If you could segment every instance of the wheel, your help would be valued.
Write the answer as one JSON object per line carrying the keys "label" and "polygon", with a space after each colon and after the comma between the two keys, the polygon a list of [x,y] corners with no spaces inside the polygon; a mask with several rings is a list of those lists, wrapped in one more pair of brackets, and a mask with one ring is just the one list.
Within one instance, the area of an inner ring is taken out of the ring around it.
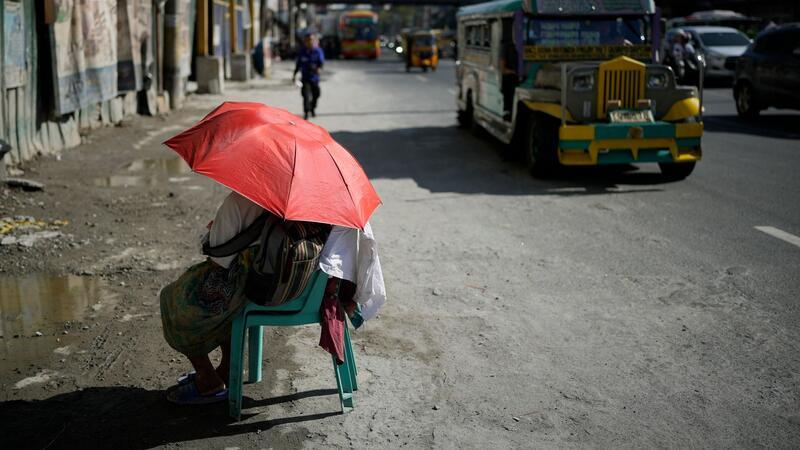
{"label": "wheel", "polygon": [[434,71],[436,71],[437,66],[431,66],[431,70]]}
{"label": "wheel", "polygon": [[465,110],[458,110],[457,115],[457,120],[460,128],[472,128],[473,116],[473,108],[471,96],[471,92],[468,92],[467,97],[467,105]]}
{"label": "wheel", "polygon": [[658,163],[662,174],[665,178],[672,180],[682,180],[689,176],[695,168],[695,162],[690,162],[686,163]]}
{"label": "wheel", "polygon": [[746,118],[752,118],[757,116],[760,110],[759,105],[755,97],[755,93],[749,82],[741,82],[734,90],[734,94],[737,112],[739,116]]}
{"label": "wheel", "polygon": [[535,178],[545,178],[552,175],[555,170],[558,166],[557,148],[558,144],[558,122],[551,118],[542,114],[532,114],[527,123],[525,145],[523,151],[523,159],[528,169]]}
{"label": "wheel", "polygon": [[410,72],[410,68],[411,69],[409,65],[406,65],[406,72]]}
{"label": "wheel", "polygon": [[423,66],[422,69],[423,72],[427,72],[428,71],[428,67],[427,66]]}

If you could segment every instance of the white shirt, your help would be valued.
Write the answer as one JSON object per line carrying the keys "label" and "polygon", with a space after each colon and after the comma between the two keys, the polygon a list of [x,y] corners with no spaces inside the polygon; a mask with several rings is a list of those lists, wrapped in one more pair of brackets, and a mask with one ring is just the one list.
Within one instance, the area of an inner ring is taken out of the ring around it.
{"label": "white shirt", "polygon": [[[367,320],[377,315],[378,309],[386,302],[386,292],[375,238],[368,222],[362,230],[339,226],[334,226],[320,255],[319,267],[328,275],[353,282],[356,286],[355,301],[360,305],[362,317]],[[208,235],[209,243],[212,247],[224,244],[253,223],[266,210],[236,192],[231,192],[219,207]],[[224,257],[210,257],[214,262],[223,267],[228,268],[237,254]]]}
{"label": "white shirt", "polygon": [[[218,209],[210,230],[208,234],[209,243],[212,247],[224,244],[245,229],[257,219],[265,210],[258,205],[239,194],[235,192],[231,192],[225,199]],[[233,261],[239,255],[235,254],[234,255],[223,257],[209,257],[215,263],[227,269]]]}
{"label": "white shirt", "polygon": [[319,265],[324,272],[331,276],[347,280],[357,284],[354,299],[361,307],[361,315],[365,321],[377,315],[379,308],[386,302],[386,292],[376,242],[370,225],[367,221],[363,230],[338,226],[334,226],[321,253]]}

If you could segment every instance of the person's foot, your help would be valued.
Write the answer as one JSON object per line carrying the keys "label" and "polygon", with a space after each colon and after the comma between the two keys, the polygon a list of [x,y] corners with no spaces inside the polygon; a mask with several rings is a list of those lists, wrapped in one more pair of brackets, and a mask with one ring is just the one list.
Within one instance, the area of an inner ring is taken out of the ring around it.
{"label": "person's foot", "polygon": [[309,113],[308,112],[304,112],[304,117],[303,115],[304,120],[307,120],[309,116]]}
{"label": "person's foot", "polygon": [[[226,367],[220,366],[214,369],[218,376],[226,386],[228,385],[230,370],[229,366]],[[193,383],[196,377],[196,371],[191,371],[185,373],[178,377],[177,382],[180,385],[184,384]]]}
{"label": "person's foot", "polygon": [[216,372],[218,376],[226,386],[229,384],[229,380],[230,368],[228,367],[224,367],[220,366],[215,369]]}
{"label": "person's foot", "polygon": [[312,117],[316,117],[315,109],[312,109],[311,111],[311,115]]}
{"label": "person's foot", "polygon": [[222,379],[218,375],[216,371],[211,371],[207,372],[200,372],[196,373],[193,382],[188,384],[194,384],[198,393],[203,396],[215,393],[225,389],[225,384]]}

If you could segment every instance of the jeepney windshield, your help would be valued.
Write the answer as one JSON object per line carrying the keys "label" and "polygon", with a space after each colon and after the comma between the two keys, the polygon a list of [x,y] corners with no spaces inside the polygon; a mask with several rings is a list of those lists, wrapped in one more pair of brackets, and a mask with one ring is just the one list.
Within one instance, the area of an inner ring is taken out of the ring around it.
{"label": "jeepney windshield", "polygon": [[434,38],[431,36],[415,36],[413,39],[414,45],[419,46],[428,47],[433,46],[434,42]]}
{"label": "jeepney windshield", "polygon": [[597,17],[587,18],[539,18],[527,17],[526,22],[526,44],[530,45],[559,47],[592,45],[596,46],[611,45],[642,45],[648,43],[645,20],[641,17],[623,18],[601,18]]}

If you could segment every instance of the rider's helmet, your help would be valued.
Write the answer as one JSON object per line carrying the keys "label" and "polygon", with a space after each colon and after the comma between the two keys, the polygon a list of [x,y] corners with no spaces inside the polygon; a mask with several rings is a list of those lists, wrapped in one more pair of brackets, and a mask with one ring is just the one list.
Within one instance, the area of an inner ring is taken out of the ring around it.
{"label": "rider's helmet", "polygon": [[680,42],[683,43],[688,41],[690,37],[689,33],[685,31],[685,30],[681,28],[678,28],[673,31],[675,32],[673,40],[676,42]]}

